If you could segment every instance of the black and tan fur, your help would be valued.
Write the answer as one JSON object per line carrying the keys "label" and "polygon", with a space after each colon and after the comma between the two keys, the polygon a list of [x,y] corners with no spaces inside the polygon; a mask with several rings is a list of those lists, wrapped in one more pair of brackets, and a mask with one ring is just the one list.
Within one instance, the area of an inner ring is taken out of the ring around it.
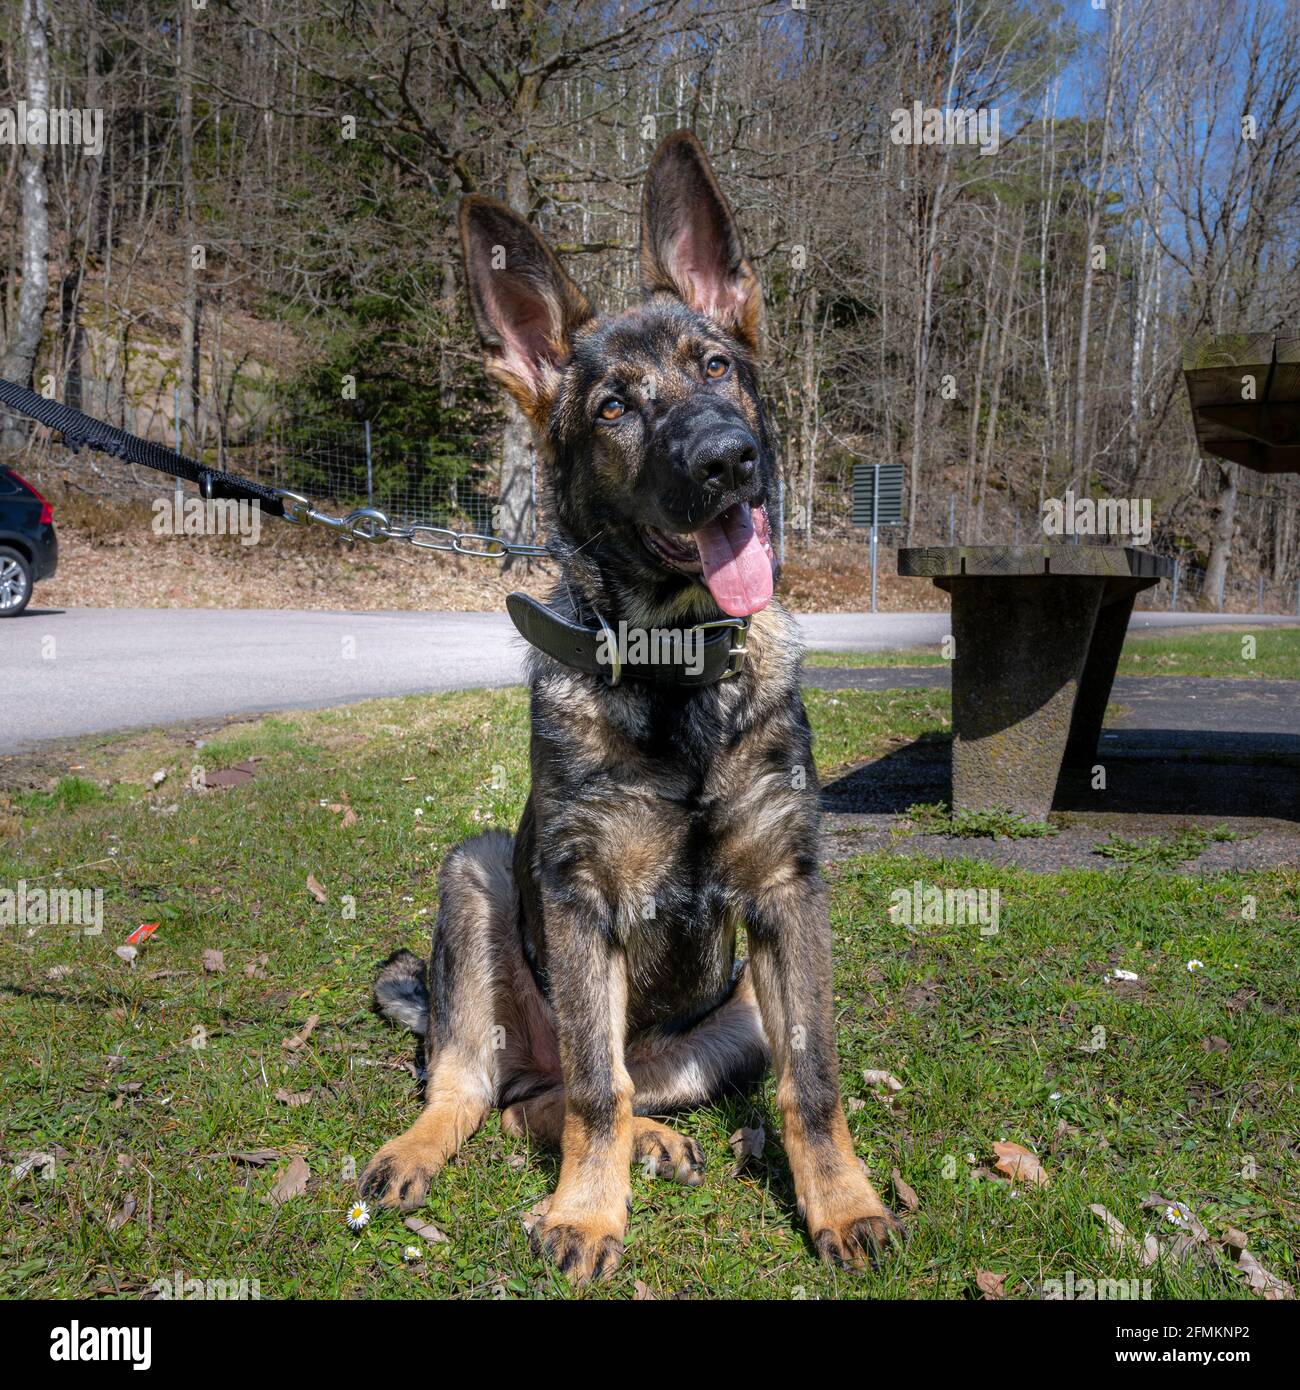
{"label": "black and tan fur", "polygon": [[[737,678],[693,689],[628,681],[615,688],[533,652],[531,667],[531,793],[517,835],[488,834],[455,848],[446,859],[429,972],[407,951],[384,963],[375,992],[383,1010],[427,1037],[427,1107],[412,1127],[377,1152],[359,1180],[363,1196],[407,1209],[421,1204],[434,1175],[497,1106],[507,1128],[562,1147],[560,1180],[533,1240],[575,1279],[608,1274],[620,1257],[634,1159],[682,1182],[698,1181],[704,1158],[695,1144],[655,1118],[752,1084],[772,1061],[798,1204],[824,1258],[855,1266],[895,1228],[853,1151],[838,1092],[827,906],[818,864],[819,792],[799,687],[800,653],[791,618],[774,601],[752,618],[745,669]],[[499,203],[475,196],[462,204],[461,230],[471,301],[491,372],[531,419],[552,496],[553,537],[564,573],[549,603],[574,621],[663,627],[719,617],[706,588],[656,559],[637,534],[642,525],[690,531],[717,513],[722,483],[695,486],[690,461],[728,431],[757,442],[748,476],[725,474],[733,495],[760,506],[773,479],[773,457],[757,389],[760,289],[741,252],[733,218],[697,140],[680,131],[662,144],[646,176],[641,259],[646,301],[619,316],[598,318],[531,227]],[[616,392],[629,408],[614,430],[598,422],[598,402]],[[725,380],[710,381],[700,366],[714,353],[730,364]],[[736,963],[737,932],[744,928],[750,960]]]}

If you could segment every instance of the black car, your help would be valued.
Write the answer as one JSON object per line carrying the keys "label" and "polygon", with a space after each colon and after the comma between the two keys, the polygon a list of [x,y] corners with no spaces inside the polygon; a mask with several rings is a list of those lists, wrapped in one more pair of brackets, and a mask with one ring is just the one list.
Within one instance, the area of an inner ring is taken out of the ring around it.
{"label": "black car", "polygon": [[0,465],[0,618],[17,616],[27,607],[35,582],[54,575],[57,567],[58,547],[50,503],[28,482],[9,468]]}

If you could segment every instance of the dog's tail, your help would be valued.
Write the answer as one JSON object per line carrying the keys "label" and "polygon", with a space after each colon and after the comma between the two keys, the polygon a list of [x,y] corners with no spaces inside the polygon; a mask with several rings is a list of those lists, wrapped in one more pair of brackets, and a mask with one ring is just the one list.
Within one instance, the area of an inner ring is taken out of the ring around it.
{"label": "dog's tail", "polygon": [[381,964],[373,987],[374,1007],[386,1018],[421,1036],[426,1034],[429,1015],[429,998],[425,963],[411,951],[403,949],[397,951]]}

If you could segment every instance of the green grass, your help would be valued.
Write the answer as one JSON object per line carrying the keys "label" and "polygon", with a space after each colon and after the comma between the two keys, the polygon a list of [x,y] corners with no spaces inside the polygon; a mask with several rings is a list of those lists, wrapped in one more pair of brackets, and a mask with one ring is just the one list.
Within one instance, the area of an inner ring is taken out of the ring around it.
{"label": "green grass", "polygon": [[973,810],[964,808],[954,813],[947,802],[914,803],[906,813],[916,833],[946,835],[959,838],[1041,838],[1056,835],[1058,830],[1048,823],[1031,821],[1013,813],[998,809]]}
{"label": "green grass", "polygon": [[[1117,674],[1137,676],[1174,675],[1300,679],[1300,626],[1286,628],[1262,626],[1251,629],[1249,617],[1242,617],[1240,631],[1203,631],[1157,630],[1129,634],[1122,652]],[[946,662],[936,646],[871,652],[808,652],[806,665],[821,668],[880,668],[937,666]]]}
{"label": "green grass", "polygon": [[893,649],[865,652],[811,651],[806,654],[804,664],[809,667],[824,668],[883,668],[937,666],[946,664],[948,659],[942,656],[936,647],[916,647],[918,648]]}
{"label": "green grass", "polygon": [[[0,840],[0,886],[54,883],[105,890],[103,936],[77,938],[66,928],[6,929],[1,950],[2,1297],[137,1295],[158,1278],[257,1279],[263,1297],[569,1296],[567,1283],[530,1254],[520,1217],[554,1185],[556,1160],[488,1124],[437,1182],[424,1215],[452,1238],[409,1266],[400,1253],[415,1238],[389,1213],[355,1235],[344,1225],[353,1169],[417,1114],[407,1041],[369,1013],[367,991],[375,962],[400,944],[426,951],[441,856],[454,841],[490,825],[513,825],[526,795],[526,701],[520,690],[388,701],[235,725],[196,748],[171,735],[88,741],[76,760],[101,797],[10,798],[20,832]],[[710,1160],[704,1185],[687,1190],[636,1175],[627,1257],[613,1279],[590,1296],[629,1298],[638,1280],[660,1297],[972,1297],[978,1270],[1005,1272],[1008,1296],[1031,1297],[1043,1277],[1150,1278],[1153,1296],[1245,1297],[1233,1272],[1165,1262],[1144,1272],[1112,1254],[1087,1204],[1100,1201],[1138,1234],[1157,1222],[1138,1205],[1155,1190],[1189,1202],[1213,1231],[1234,1224],[1270,1271],[1297,1282],[1296,968],[1300,878],[1294,870],[1212,876],[1158,873],[1148,864],[1052,874],[877,854],[836,866],[831,889],[842,1081],[855,1143],[883,1191],[895,1165],[920,1198],[908,1244],[875,1273],[844,1275],[819,1266],[796,1219],[771,1088],[682,1117]],[[947,702],[927,692],[812,694],[810,705],[823,771],[901,740],[940,734]],[[915,883],[1000,891],[1000,929],[894,923],[891,896]],[[1024,1192],[977,1175],[1003,1138],[1041,1154],[1052,1185]],[[258,756],[255,781],[221,793],[190,790],[193,766],[217,768]],[[762,1120],[771,1136],[765,1158],[733,1179],[727,1135]],[[296,1154],[311,1167],[309,1191],[277,1208],[264,1201],[278,1167]],[[12,1165],[31,1149],[56,1153],[53,1177],[12,1178]],[[163,924],[130,968],[113,951],[144,920]],[[864,1087],[863,1068],[887,1068],[905,1084],[890,1105]],[[321,1021],[304,1048],[283,1048],[311,1013]],[[230,1156],[263,1148],[280,1156],[260,1169]],[[1140,985],[1119,987],[1104,978],[1115,965],[1138,972]],[[204,973],[207,948],[224,952],[224,973]],[[297,1108],[275,1099],[275,1090],[311,1095]],[[129,1195],[138,1203],[132,1219],[112,1228]],[[308,894],[309,873],[326,889],[325,904]]]}
{"label": "green grass", "polygon": [[1240,630],[1188,632],[1158,630],[1129,636],[1123,650],[1118,670],[1121,675],[1183,675],[1213,677],[1246,677],[1300,680],[1300,626],[1287,628],[1262,626],[1251,628],[1249,617],[1242,617]]}
{"label": "green grass", "polygon": [[1106,858],[1129,863],[1174,868],[1185,862],[1198,858],[1210,842],[1229,842],[1239,838],[1238,833],[1222,826],[1209,830],[1197,826],[1185,826],[1168,836],[1152,836],[1134,840],[1112,835],[1095,847],[1097,853]]}

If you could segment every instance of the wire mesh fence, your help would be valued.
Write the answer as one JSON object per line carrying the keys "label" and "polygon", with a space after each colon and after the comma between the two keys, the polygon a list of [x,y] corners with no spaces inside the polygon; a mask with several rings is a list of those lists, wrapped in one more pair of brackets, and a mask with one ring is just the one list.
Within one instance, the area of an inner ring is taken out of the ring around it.
{"label": "wire mesh fence", "polygon": [[[491,531],[499,492],[499,463],[490,443],[468,437],[417,440],[397,431],[385,431],[369,421],[326,420],[293,410],[267,411],[263,419],[241,421],[237,430],[209,413],[201,413],[196,428],[178,427],[181,411],[180,392],[174,388],[131,396],[116,382],[81,378],[67,381],[62,399],[66,404],[135,435],[161,443],[209,465],[304,495],[324,508],[345,511],[364,506],[381,508],[396,523],[419,522]],[[84,491],[107,497],[137,495],[141,485],[153,492],[171,485],[149,471],[83,454]],[[28,436],[27,453],[35,473],[65,459],[56,435],[37,425]],[[535,478],[528,481],[535,502]]]}

